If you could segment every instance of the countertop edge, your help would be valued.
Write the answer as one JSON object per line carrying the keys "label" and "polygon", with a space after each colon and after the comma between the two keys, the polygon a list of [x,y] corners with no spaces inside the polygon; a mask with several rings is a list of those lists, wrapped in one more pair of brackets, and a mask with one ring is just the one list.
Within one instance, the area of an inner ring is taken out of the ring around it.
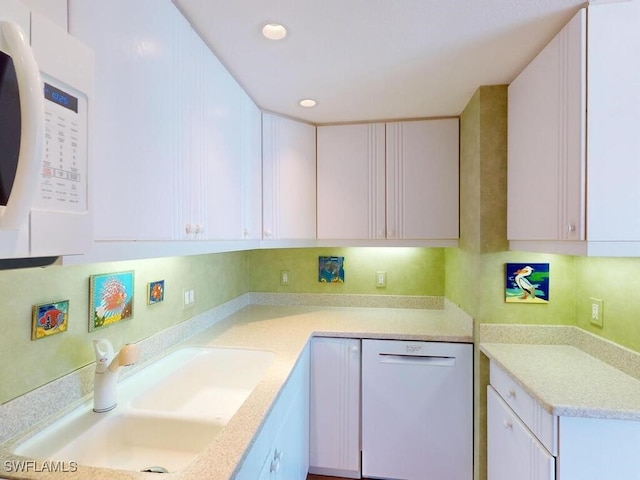
{"label": "countertop edge", "polygon": [[[446,341],[456,343],[473,343],[473,333],[464,329],[459,319],[466,318],[457,311],[458,318],[451,318],[451,311],[445,312],[443,308],[429,309],[409,307],[413,313],[407,314],[420,322],[419,316],[423,310],[426,319],[437,318],[449,323],[452,334],[410,333],[399,331],[370,331],[346,328],[341,330],[323,329],[313,329],[307,334],[302,347],[297,353],[291,367],[269,400],[269,405],[263,405],[264,412],[251,437],[240,454],[239,462],[249,449],[264,420],[285,384],[305,347],[313,336],[331,336],[353,338],[372,338],[423,341]],[[214,313],[206,312],[194,320],[196,327],[192,325],[186,326],[184,321],[174,327],[178,330],[177,341],[170,341],[158,334],[143,340],[152,351],[166,353],[181,344],[209,344],[203,338],[203,342],[194,341],[196,337],[215,328],[220,323],[246,308],[255,306],[252,302],[252,294],[246,294],[216,308]],[[23,441],[52,423],[62,415],[86,401],[87,395],[84,391],[82,397],[63,411],[48,417],[4,440],[0,445],[0,454],[3,460],[20,458],[11,453],[13,446]],[[401,312],[406,310],[396,306],[392,307],[354,307],[349,308],[341,306],[320,306],[310,309],[329,312],[339,311],[345,314],[356,313],[361,310],[373,312],[378,311]],[[108,469],[97,469],[93,467],[82,467],[82,473],[99,473],[93,478],[146,478],[144,473],[136,472],[127,472]],[[92,366],[89,365],[71,373],[87,376],[86,370],[92,373]],[[166,478],[182,478],[182,470],[171,474]],[[20,478],[49,478],[49,474],[27,477],[22,474]],[[237,463],[233,468],[234,472],[241,463]],[[5,410],[5,418],[12,413]],[[141,362],[142,368],[147,362]],[[185,475],[189,469],[185,466]],[[231,479],[234,473],[229,473]]]}
{"label": "countertop edge", "polygon": [[[578,350],[584,354],[592,357],[606,367],[615,369],[634,381],[640,381],[636,377],[628,374],[589,352],[584,350],[578,346],[565,343],[553,343],[525,344],[517,342],[510,344],[502,342],[479,342],[478,347],[480,351],[499,367],[547,412],[558,417],[576,417],[607,420],[623,420],[640,421],[640,408],[632,410],[628,409],[602,406],[595,407],[584,404],[562,404],[549,401],[546,395],[534,388],[516,372],[501,356],[492,350],[493,345],[546,345],[560,348],[564,347]],[[579,331],[575,335],[582,335]],[[546,371],[540,375],[546,375]]]}

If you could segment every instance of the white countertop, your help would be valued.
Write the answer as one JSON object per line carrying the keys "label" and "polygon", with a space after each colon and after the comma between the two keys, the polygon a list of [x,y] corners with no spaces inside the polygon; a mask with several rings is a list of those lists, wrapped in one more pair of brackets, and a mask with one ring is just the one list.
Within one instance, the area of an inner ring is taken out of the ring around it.
{"label": "white countertop", "polygon": [[554,344],[491,343],[481,342],[479,348],[490,360],[495,362],[515,381],[527,391],[545,410],[554,415],[565,416],[633,420],[640,420],[640,380],[616,368],[572,345]]}
{"label": "white countertop", "polygon": [[[231,479],[260,428],[262,423],[308,341],[314,335],[359,338],[371,338],[472,343],[472,334],[444,310],[380,308],[356,308],[252,305],[237,311],[180,345],[211,345],[263,349],[274,351],[275,357],[265,376],[223,430],[200,456],[183,470],[162,475],[167,479],[183,479],[206,478],[214,480]],[[108,479],[150,479],[151,473],[120,471],[78,466],[77,478]],[[30,472],[25,478],[68,478],[72,474]],[[3,460],[12,457],[5,452],[11,447],[9,441],[3,453]]]}

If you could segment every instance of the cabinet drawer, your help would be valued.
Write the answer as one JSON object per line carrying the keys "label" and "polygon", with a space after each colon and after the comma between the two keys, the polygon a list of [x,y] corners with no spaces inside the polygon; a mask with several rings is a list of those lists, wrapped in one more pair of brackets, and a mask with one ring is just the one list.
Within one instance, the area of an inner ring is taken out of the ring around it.
{"label": "cabinet drawer", "polygon": [[558,433],[558,417],[549,413],[503,370],[493,362],[490,363],[490,383],[504,400],[514,411],[526,425],[536,436],[545,447],[548,450],[556,457],[558,453],[557,443]]}
{"label": "cabinet drawer", "polygon": [[490,385],[487,389],[487,426],[488,430],[487,445],[487,458],[488,480],[555,480],[555,459],[526,427],[514,412],[502,399]]}

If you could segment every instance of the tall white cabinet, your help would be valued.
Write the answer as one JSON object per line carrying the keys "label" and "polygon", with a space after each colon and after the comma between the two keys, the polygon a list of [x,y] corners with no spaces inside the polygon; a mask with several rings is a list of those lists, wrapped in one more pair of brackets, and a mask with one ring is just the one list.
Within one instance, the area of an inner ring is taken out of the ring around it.
{"label": "tall white cabinet", "polygon": [[268,113],[262,113],[262,144],[263,240],[315,240],[316,236],[316,126]]}
{"label": "tall white cabinet", "polygon": [[360,449],[360,376],[361,365],[360,339],[312,337],[310,347],[311,358],[310,367],[310,414],[309,471],[314,474],[354,478],[361,478]]}
{"label": "tall white cabinet", "polygon": [[593,4],[580,11],[510,85],[508,115],[508,236],[512,249],[556,253],[623,256],[640,255],[640,162],[640,138],[636,132],[640,119],[640,97],[637,93],[640,76],[640,57],[630,53],[640,49],[640,3],[628,2]]}
{"label": "tall white cabinet", "polygon": [[93,208],[96,215],[95,236],[96,240],[233,240],[261,238],[261,112],[201,40],[170,0],[130,2],[119,0],[108,2],[89,2],[70,0],[69,5],[69,30],[94,50],[96,58],[96,97],[93,130],[95,140],[93,164]]}
{"label": "tall white cabinet", "polygon": [[458,119],[439,119],[433,120],[327,126],[318,126],[318,239],[377,240],[435,240],[454,245],[459,235],[458,227],[459,209],[459,132]]}

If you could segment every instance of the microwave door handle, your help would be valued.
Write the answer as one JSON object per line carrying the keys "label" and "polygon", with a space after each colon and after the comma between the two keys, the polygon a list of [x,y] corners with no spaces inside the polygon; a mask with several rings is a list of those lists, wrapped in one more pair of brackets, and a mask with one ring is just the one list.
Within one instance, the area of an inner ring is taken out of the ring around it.
{"label": "microwave door handle", "polygon": [[45,127],[43,83],[40,76],[39,69],[27,37],[18,25],[6,21],[0,23],[0,30],[8,47],[6,53],[10,55],[14,64],[18,86],[21,114],[21,136],[16,174],[10,196],[0,218],[0,229],[7,230],[18,230],[26,223],[37,192],[42,162],[42,151]]}

